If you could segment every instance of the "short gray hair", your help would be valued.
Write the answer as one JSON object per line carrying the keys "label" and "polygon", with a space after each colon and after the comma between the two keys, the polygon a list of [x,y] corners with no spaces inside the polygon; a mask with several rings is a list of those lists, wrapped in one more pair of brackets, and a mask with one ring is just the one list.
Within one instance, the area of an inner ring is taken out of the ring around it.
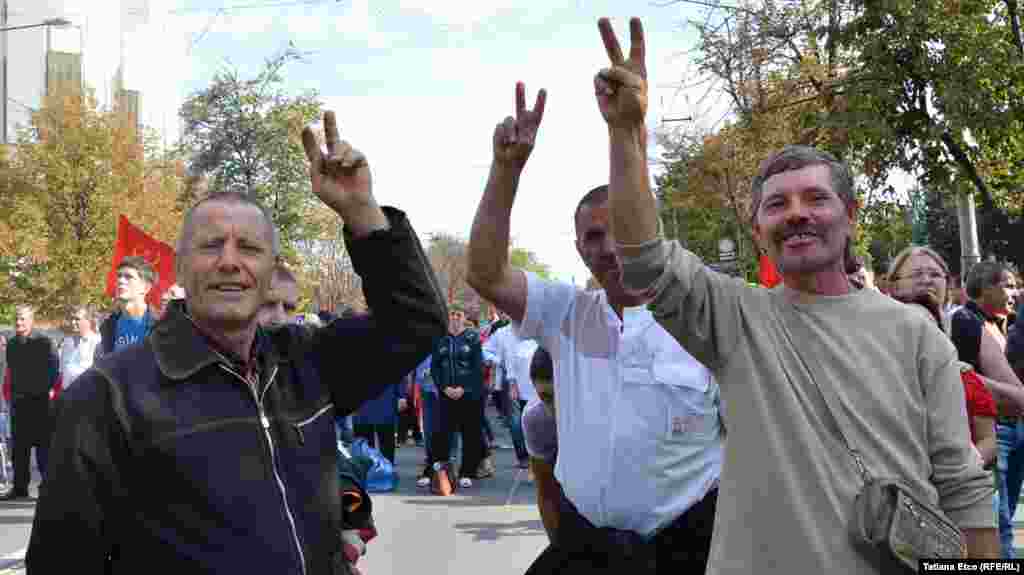
{"label": "short gray hair", "polygon": [[1012,272],[1008,266],[1001,262],[991,261],[983,261],[975,264],[970,268],[965,286],[966,294],[972,299],[976,299],[980,297],[985,289],[998,285],[1002,280],[1004,274]]}
{"label": "short gray hair", "polygon": [[271,234],[272,252],[275,257],[279,256],[281,252],[281,244],[280,235],[269,210],[261,203],[246,193],[234,191],[226,191],[213,193],[198,201],[185,213],[182,225],[176,244],[176,255],[182,255],[187,253],[189,245],[194,229],[194,214],[202,204],[213,202],[241,204],[253,206],[260,210],[266,222]]}
{"label": "short gray hair", "polygon": [[92,306],[86,305],[78,305],[73,310],[74,315],[81,312],[85,315],[85,318],[90,322],[92,329],[96,330],[99,324],[97,311]]}
{"label": "short gray hair", "polygon": [[852,172],[848,166],[829,153],[808,146],[796,145],[789,145],[774,153],[761,163],[757,174],[752,181],[752,198],[751,221],[755,221],[763,196],[765,182],[774,175],[815,165],[826,165],[829,169],[833,191],[839,196],[847,207],[855,205],[854,181]]}
{"label": "short gray hair", "polygon": [[20,304],[15,306],[15,314],[24,312],[29,316],[34,318],[35,311],[34,307],[28,304]]}

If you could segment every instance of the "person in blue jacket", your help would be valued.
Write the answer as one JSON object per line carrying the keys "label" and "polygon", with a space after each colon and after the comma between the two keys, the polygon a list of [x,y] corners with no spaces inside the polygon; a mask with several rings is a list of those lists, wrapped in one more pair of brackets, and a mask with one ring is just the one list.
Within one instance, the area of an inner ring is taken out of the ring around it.
{"label": "person in blue jacket", "polygon": [[409,401],[407,394],[409,375],[405,375],[401,381],[387,386],[378,396],[363,403],[354,416],[354,434],[356,438],[363,438],[367,440],[370,446],[378,448],[385,457],[394,464],[395,463],[396,435],[400,404],[408,405]]}

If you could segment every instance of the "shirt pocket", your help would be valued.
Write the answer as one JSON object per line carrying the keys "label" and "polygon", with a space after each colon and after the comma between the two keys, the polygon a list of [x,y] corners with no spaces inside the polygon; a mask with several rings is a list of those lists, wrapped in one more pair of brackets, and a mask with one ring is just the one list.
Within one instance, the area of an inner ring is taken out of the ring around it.
{"label": "shirt pocket", "polygon": [[652,369],[654,383],[663,390],[665,407],[665,437],[667,441],[690,443],[707,440],[716,437],[720,431],[717,403],[711,387],[710,374],[696,366],[680,363],[655,363]]}

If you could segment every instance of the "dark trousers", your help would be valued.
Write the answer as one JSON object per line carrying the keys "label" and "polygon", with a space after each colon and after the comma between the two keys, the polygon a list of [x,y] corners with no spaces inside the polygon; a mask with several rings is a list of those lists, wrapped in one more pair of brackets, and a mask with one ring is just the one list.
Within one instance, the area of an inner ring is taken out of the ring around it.
{"label": "dark trousers", "polygon": [[483,402],[476,398],[464,396],[457,400],[450,399],[442,392],[440,396],[440,418],[441,432],[431,434],[431,456],[435,459],[431,463],[439,461],[447,461],[447,455],[451,450],[450,443],[455,432],[460,432],[462,436],[462,448],[460,477],[475,478],[483,453],[482,425],[481,420],[483,416]]}
{"label": "dark trousers", "polygon": [[482,435],[481,454],[481,459],[489,457],[493,455],[495,443],[495,438],[492,426],[486,415],[486,409],[489,399],[489,394],[484,390],[484,397],[480,400],[482,405],[480,410],[481,418],[481,431]]}
{"label": "dark trousers", "polygon": [[[395,424],[354,424],[354,437],[366,439],[370,446],[379,449],[382,455],[394,464],[396,444],[395,440],[396,428]],[[377,437],[375,441],[375,434]]]}
{"label": "dark trousers", "polygon": [[418,442],[422,440],[422,436],[416,411],[411,405],[407,409],[399,414],[398,433],[399,441],[404,443],[411,432],[413,439]]}
{"label": "dark trousers", "polygon": [[580,514],[573,504],[567,499],[560,487],[559,521],[556,542],[548,546],[527,570],[526,575],[586,574],[596,573],[642,575],[655,575],[659,573],[701,574],[705,572],[710,549],[718,490],[713,490],[650,540],[630,531],[596,527]]}
{"label": "dark trousers", "polygon": [[27,493],[31,478],[30,465],[30,456],[32,447],[36,447],[36,462],[43,480],[45,483],[49,446],[51,437],[52,425],[49,398],[45,396],[41,398],[14,398],[11,408],[12,462],[14,470],[14,493]]}

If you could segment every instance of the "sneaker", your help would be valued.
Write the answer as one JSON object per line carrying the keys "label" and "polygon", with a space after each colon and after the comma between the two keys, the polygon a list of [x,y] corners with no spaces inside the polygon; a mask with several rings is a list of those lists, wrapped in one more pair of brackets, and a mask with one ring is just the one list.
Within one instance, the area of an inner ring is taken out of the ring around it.
{"label": "sneaker", "polygon": [[424,475],[418,479],[416,483],[417,487],[422,488],[429,488],[431,480],[429,476]]}
{"label": "sneaker", "polygon": [[483,479],[492,477],[495,475],[496,469],[495,465],[491,457],[487,457],[481,461],[476,474],[477,479]]}
{"label": "sneaker", "polygon": [[459,481],[459,487],[462,488],[471,488],[473,485],[472,480],[468,477],[462,477]]}

